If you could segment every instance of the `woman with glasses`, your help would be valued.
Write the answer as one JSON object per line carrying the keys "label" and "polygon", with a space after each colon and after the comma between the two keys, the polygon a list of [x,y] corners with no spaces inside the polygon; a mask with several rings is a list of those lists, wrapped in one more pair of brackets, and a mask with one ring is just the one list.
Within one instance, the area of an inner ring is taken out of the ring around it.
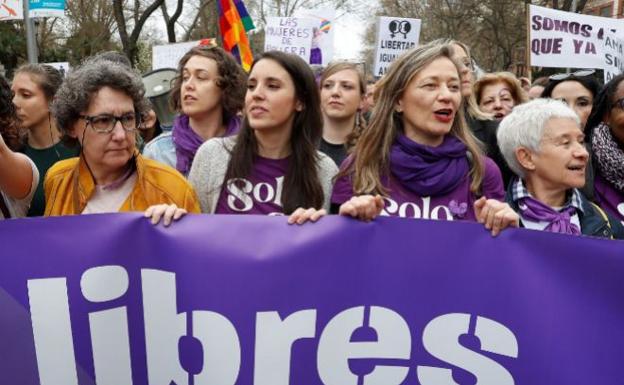
{"label": "woman with glasses", "polygon": [[149,108],[144,97],[144,88],[140,76],[128,67],[107,60],[89,61],[68,75],[57,94],[52,107],[59,128],[67,141],[81,146],[80,156],[59,162],[48,171],[45,180],[46,206],[45,215],[64,215],[130,211],[143,211],[152,205],[163,204],[172,205],[165,214],[166,224],[175,216],[179,217],[184,211],[199,212],[199,204],[193,189],[177,170],[140,156],[135,146],[137,132],[142,116]]}
{"label": "woman with glasses", "polygon": [[522,87],[520,81],[512,74],[508,72],[500,72],[486,74],[477,81],[474,86],[475,97],[481,111],[492,115],[495,119],[499,121],[509,114],[514,107],[529,100],[526,93]]}
{"label": "woman with glasses", "polygon": [[597,80],[593,76],[595,70],[582,70],[572,73],[563,73],[550,76],[548,81],[541,95],[544,98],[550,98],[563,101],[577,113],[581,121],[581,127],[584,129],[592,109],[594,99],[599,91],[600,86]]}
{"label": "woman with glasses", "polygon": [[15,152],[11,142],[17,137],[18,123],[15,108],[12,102],[12,92],[4,76],[0,75],[0,219],[5,219],[25,216],[35,191],[39,178],[39,173],[34,163],[26,155]]}
{"label": "woman with glasses", "polygon": [[587,196],[620,220],[624,222],[624,74],[620,74],[609,81],[597,95],[585,128],[586,141],[591,155],[589,173],[584,191]]}
{"label": "woman with glasses", "polygon": [[494,162],[483,154],[466,126],[463,114],[462,80],[457,63],[453,59],[454,49],[451,45],[434,42],[406,52],[395,61],[378,84],[376,108],[369,125],[357,142],[352,158],[346,160],[334,186],[332,197],[332,211],[368,221],[378,215],[444,220],[465,220],[482,222],[495,235],[505,227],[516,225],[518,217],[505,203],[499,202],[505,197],[500,172]]}

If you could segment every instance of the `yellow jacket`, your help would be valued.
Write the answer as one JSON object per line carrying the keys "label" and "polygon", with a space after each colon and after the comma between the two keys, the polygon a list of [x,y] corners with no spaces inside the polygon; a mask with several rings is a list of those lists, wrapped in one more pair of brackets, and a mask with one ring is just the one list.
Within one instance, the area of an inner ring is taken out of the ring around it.
{"label": "yellow jacket", "polygon": [[[175,204],[191,213],[201,213],[200,207],[195,191],[182,175],[173,168],[143,157],[137,152],[134,157],[137,175],[135,186],[119,211],[145,211],[150,205],[161,204]],[[46,201],[45,216],[73,215],[82,213],[95,189],[95,182],[82,157],[76,157],[57,162],[48,171],[45,177],[44,186]]]}

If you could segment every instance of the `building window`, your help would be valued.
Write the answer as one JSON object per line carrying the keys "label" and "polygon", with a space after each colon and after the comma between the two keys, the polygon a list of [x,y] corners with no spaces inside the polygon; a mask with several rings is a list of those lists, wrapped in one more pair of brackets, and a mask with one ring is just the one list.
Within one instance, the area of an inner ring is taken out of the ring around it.
{"label": "building window", "polygon": [[612,17],[612,7],[610,4],[609,6],[603,7],[600,10],[600,16],[607,17]]}

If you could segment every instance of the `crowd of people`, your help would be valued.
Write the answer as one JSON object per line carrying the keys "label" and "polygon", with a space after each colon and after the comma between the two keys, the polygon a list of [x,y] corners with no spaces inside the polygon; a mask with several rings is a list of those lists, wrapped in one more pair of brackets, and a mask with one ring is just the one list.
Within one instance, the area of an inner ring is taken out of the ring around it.
{"label": "crowd of people", "polygon": [[257,57],[247,75],[230,54],[215,46],[195,46],[182,57],[170,94],[170,107],[177,113],[172,127],[159,126],[153,106],[147,101],[141,76],[122,58],[106,53],[89,58],[63,78],[53,67],[27,63],[15,72],[11,84],[0,76],[0,204],[2,218],[141,211],[154,222],[167,225],[188,213],[287,215],[289,224],[313,222],[328,214],[338,214],[369,222],[380,215],[439,220],[477,221],[494,235],[511,226],[560,233],[624,240],[624,74],[601,87],[590,70],[559,74],[530,83],[507,72],[478,74],[468,46],[452,39],[440,39],[410,50],[396,59],[382,79],[367,79],[356,63],[334,62],[317,75],[302,58],[277,51],[266,52]]}

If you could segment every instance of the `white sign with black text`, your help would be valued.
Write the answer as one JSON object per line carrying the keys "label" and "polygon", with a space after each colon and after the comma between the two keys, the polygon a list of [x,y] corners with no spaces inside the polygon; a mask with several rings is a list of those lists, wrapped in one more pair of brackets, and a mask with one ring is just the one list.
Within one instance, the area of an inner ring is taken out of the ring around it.
{"label": "white sign with black text", "polygon": [[378,26],[375,60],[374,75],[377,77],[383,76],[392,62],[404,52],[418,45],[421,25],[421,20],[417,19],[396,17],[384,17],[379,17]]}

